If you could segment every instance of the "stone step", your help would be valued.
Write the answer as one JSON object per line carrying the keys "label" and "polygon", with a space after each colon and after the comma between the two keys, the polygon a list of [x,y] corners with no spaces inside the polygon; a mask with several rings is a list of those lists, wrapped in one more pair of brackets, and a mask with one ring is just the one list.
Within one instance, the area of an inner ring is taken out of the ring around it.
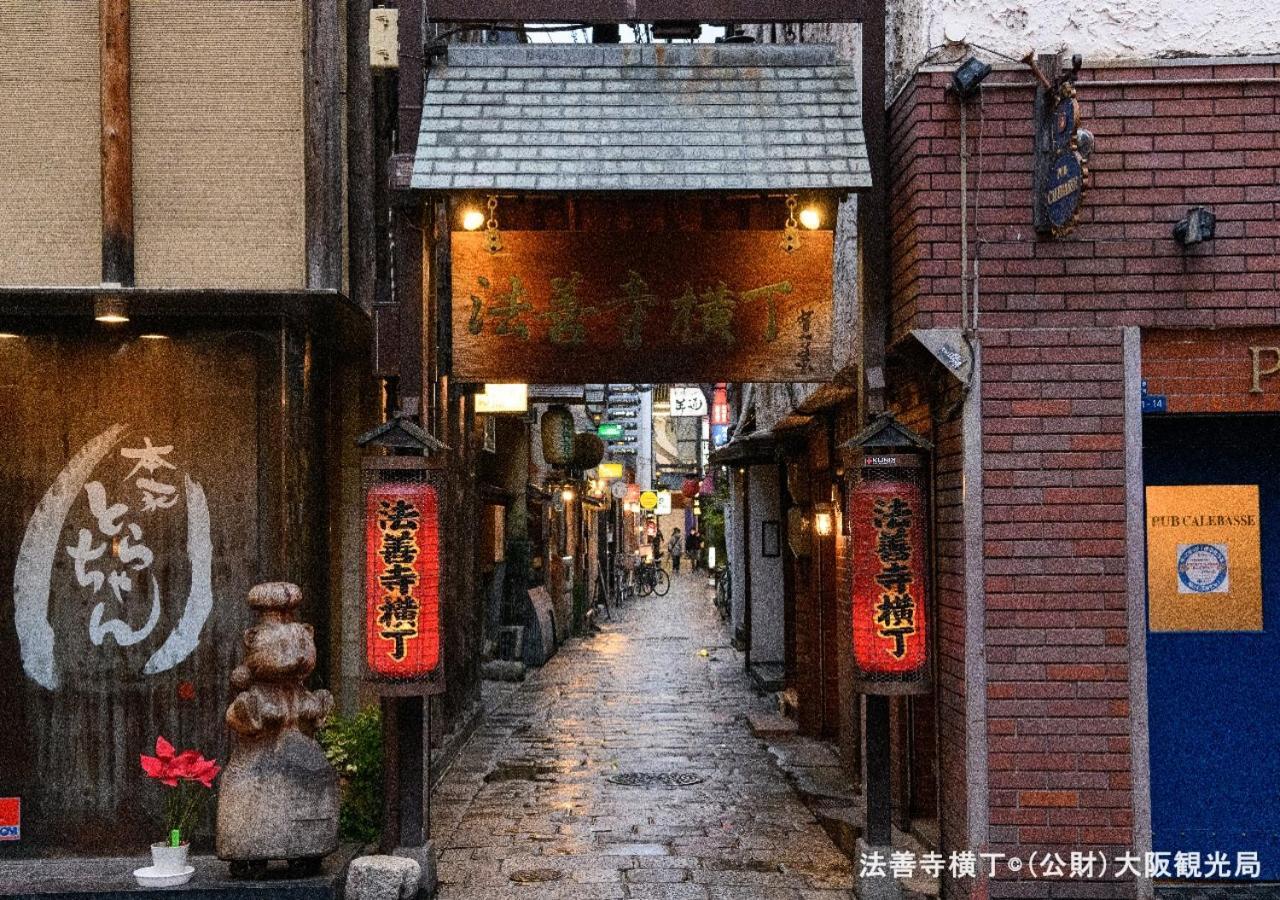
{"label": "stone step", "polygon": [[747,721],[753,735],[760,738],[795,735],[799,727],[795,721],[777,713],[770,713],[754,711],[747,713]]}

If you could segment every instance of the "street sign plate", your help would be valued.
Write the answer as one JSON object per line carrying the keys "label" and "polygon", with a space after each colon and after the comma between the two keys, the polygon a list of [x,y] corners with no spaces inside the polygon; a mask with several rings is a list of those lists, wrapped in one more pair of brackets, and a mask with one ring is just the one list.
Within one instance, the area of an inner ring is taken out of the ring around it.
{"label": "street sign plate", "polygon": [[608,440],[617,440],[623,438],[623,428],[620,423],[605,422],[598,425],[597,434],[601,439]]}

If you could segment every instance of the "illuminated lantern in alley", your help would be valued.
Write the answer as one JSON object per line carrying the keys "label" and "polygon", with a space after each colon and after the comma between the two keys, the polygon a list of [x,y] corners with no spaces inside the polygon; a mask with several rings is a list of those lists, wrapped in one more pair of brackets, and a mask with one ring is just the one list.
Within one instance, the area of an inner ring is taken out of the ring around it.
{"label": "illuminated lantern in alley", "polygon": [[550,464],[556,466],[567,466],[572,462],[574,454],[575,426],[572,414],[568,408],[560,403],[551,406],[542,414],[540,425],[543,458]]}
{"label": "illuminated lantern in alley", "polygon": [[419,679],[435,671],[440,665],[440,499],[435,484],[421,482],[386,482],[370,488],[366,495],[365,518],[366,548],[366,657],[369,673],[376,678],[401,680]]}
{"label": "illuminated lantern in alley", "polygon": [[691,478],[684,481],[681,488],[681,492],[685,498],[692,499],[700,493],[701,483],[696,479]]}
{"label": "illuminated lantern in alley", "polygon": [[854,675],[857,691],[870,694],[926,693],[930,682],[931,609],[930,604],[927,487],[927,452],[932,445],[898,423],[891,415],[880,415],[865,431],[844,445],[850,478],[845,520],[851,543],[851,593]]}

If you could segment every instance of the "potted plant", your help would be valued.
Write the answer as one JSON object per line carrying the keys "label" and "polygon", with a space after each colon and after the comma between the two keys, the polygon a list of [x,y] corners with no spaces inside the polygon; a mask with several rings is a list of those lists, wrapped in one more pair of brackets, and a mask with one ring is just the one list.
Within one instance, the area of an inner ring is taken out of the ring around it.
{"label": "potted plant", "polygon": [[213,760],[207,759],[195,750],[184,750],[179,754],[163,736],[157,736],[154,756],[140,755],[140,762],[144,773],[167,788],[165,799],[165,823],[166,839],[151,845],[153,865],[136,870],[134,875],[142,886],[172,886],[186,883],[195,871],[187,860],[189,844],[185,837],[190,824],[197,819],[212,789],[212,782],[222,768]]}

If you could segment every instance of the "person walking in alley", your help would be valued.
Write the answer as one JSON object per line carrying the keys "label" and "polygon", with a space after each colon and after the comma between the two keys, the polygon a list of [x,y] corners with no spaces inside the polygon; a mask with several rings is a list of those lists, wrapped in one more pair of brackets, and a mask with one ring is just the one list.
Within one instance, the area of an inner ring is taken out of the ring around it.
{"label": "person walking in alley", "polygon": [[702,542],[699,533],[695,530],[691,530],[685,542],[685,553],[689,558],[691,562],[691,571],[695,572],[699,569],[701,562],[701,548]]}
{"label": "person walking in alley", "polygon": [[680,570],[680,564],[682,555],[684,551],[684,540],[680,529],[677,527],[673,529],[667,548],[672,560],[672,570],[673,574],[678,574]]}

